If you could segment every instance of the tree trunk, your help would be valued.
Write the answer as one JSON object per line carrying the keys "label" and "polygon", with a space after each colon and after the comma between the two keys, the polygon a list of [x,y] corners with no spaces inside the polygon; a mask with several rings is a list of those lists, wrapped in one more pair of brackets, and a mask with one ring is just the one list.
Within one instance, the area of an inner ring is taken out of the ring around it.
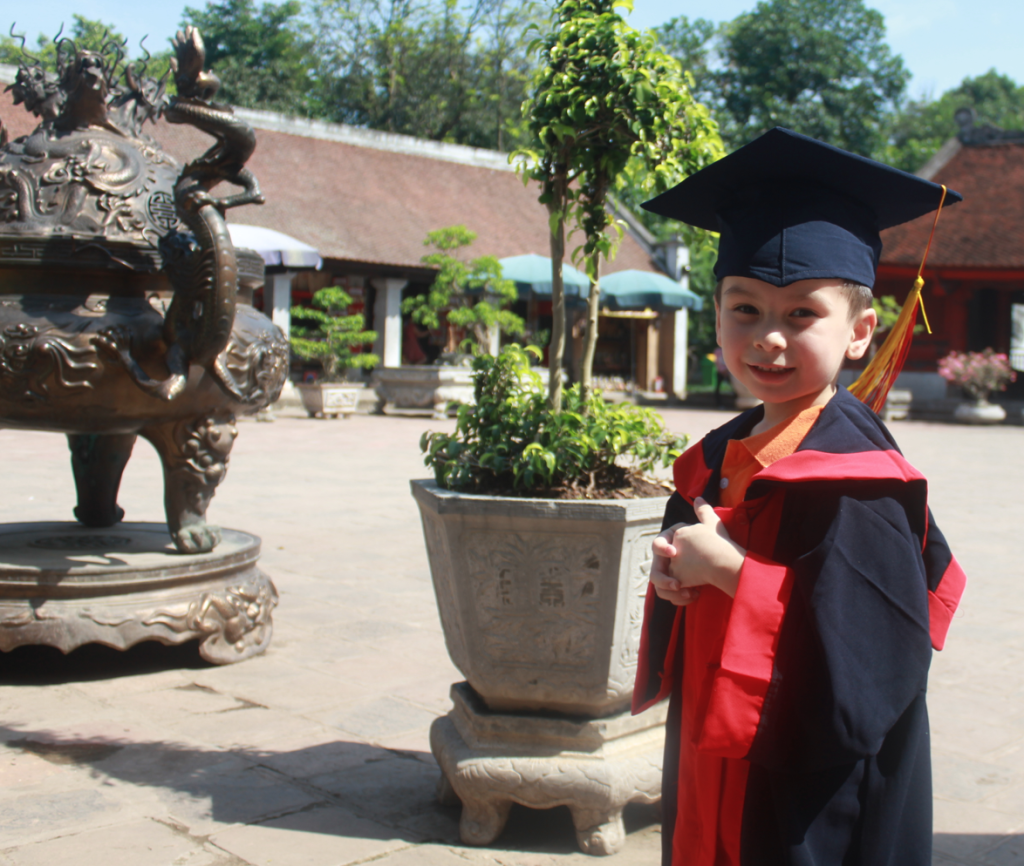
{"label": "tree trunk", "polygon": [[549,369],[550,373],[548,403],[552,411],[560,412],[562,402],[562,368],[566,337],[565,332],[565,301],[563,277],[563,260],[565,247],[564,220],[561,202],[548,204],[549,212],[558,217],[550,235],[550,244],[552,268],[552,319],[551,338],[549,346]]}
{"label": "tree trunk", "polygon": [[590,285],[587,310],[587,324],[585,332],[581,374],[581,388],[584,405],[589,399],[592,392],[593,366],[598,334],[598,326],[600,291],[600,263],[601,255],[599,251],[594,251],[591,261],[593,270]]}

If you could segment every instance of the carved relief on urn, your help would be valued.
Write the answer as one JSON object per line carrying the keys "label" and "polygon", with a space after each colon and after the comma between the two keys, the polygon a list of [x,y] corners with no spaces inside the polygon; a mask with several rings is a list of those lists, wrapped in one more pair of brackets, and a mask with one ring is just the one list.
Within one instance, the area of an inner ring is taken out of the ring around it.
{"label": "carved relief on urn", "polygon": [[[191,553],[212,550],[221,535],[204,521],[207,505],[226,472],[238,414],[255,412],[277,399],[287,374],[289,345],[278,328],[250,305],[252,288],[262,283],[262,261],[256,254],[232,247],[224,215],[230,207],[263,201],[256,178],[244,167],[255,147],[255,132],[228,107],[213,101],[219,82],[203,68],[205,52],[199,32],[190,26],[174,39],[176,96],[167,97],[166,80],[147,77],[144,69],[124,62],[122,46],[111,41],[98,52],[79,49],[71,39],[58,40],[56,75],[27,55],[12,86],[14,100],[41,120],[33,133],[11,141],[0,128],[0,424],[67,433],[78,496],[75,518],[89,527],[111,526],[124,516],[116,501],[121,474],[139,434],[156,446],[164,465],[167,524],[177,549]],[[143,130],[146,123],[161,116],[171,123],[191,124],[217,140],[211,149],[183,167]],[[219,198],[214,190],[224,181],[237,190]]]}

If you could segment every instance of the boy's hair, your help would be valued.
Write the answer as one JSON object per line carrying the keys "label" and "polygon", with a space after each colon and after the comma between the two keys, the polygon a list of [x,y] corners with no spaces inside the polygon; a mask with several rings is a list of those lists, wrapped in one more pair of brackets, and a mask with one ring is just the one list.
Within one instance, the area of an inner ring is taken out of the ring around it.
{"label": "boy's hair", "polygon": [[[840,289],[848,304],[850,318],[852,319],[871,306],[873,301],[873,293],[871,288],[852,281],[844,281],[841,285]],[[717,283],[714,293],[714,300],[716,307],[720,306],[724,279]]]}

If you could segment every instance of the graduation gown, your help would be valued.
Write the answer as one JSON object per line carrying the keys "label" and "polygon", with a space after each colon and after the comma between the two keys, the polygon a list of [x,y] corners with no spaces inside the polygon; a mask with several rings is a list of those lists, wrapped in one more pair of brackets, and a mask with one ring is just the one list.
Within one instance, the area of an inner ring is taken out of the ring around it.
{"label": "graduation gown", "polygon": [[[932,648],[941,649],[966,580],[927,508],[927,481],[903,458],[889,432],[872,411],[840,387],[796,450],[755,474],[740,505],[715,509],[734,540],[748,550],[734,600],[710,586],[689,606],[677,607],[648,591],[633,704],[636,713],[670,695],[663,787],[663,865],[681,866],[930,866],[932,834],[930,748],[925,695]],[[676,490],[667,507],[664,525],[696,522],[692,501],[699,495],[716,506],[722,461],[729,439],[744,439],[764,414],[760,406],[735,418],[683,454],[674,467]]]}

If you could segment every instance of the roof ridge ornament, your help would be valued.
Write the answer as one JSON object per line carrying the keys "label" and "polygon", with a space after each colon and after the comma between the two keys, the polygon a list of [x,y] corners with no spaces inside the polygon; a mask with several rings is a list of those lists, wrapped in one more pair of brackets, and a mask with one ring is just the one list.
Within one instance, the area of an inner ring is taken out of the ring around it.
{"label": "roof ridge ornament", "polygon": [[994,124],[987,122],[977,125],[977,112],[973,107],[965,106],[960,108],[955,112],[954,119],[959,127],[957,138],[963,144],[969,146],[986,146],[1007,143],[1024,143],[1024,130],[1005,130]]}

